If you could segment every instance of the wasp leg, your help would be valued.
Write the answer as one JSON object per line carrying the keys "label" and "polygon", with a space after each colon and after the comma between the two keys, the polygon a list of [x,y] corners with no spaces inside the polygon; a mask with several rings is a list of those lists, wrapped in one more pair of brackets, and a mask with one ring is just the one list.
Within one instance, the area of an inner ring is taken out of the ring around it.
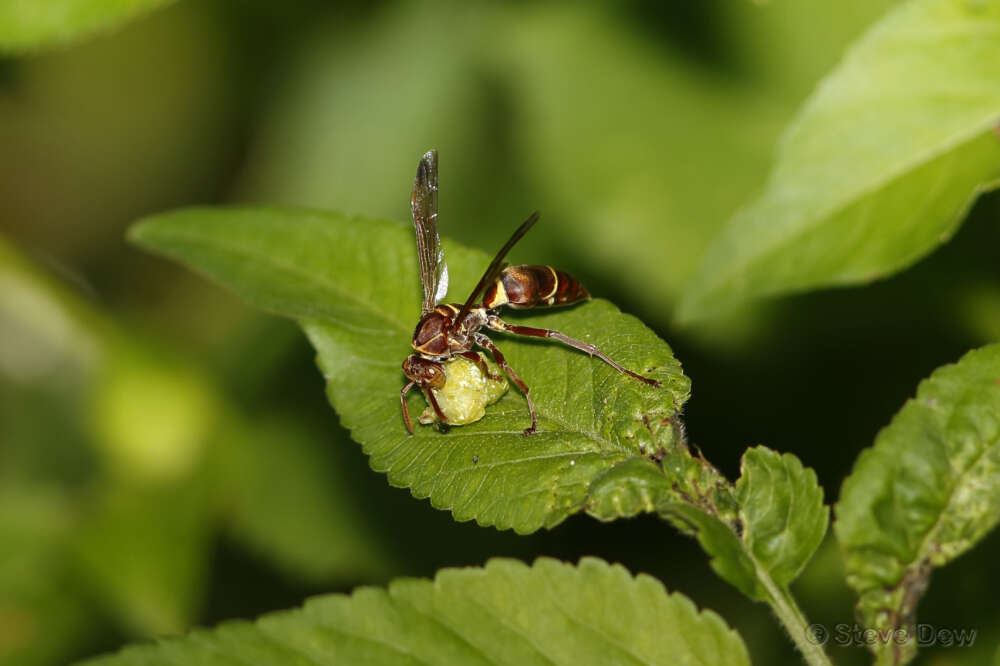
{"label": "wasp leg", "polygon": [[601,359],[617,370],[654,387],[662,386],[659,381],[645,377],[627,369],[616,362],[594,345],[570,337],[556,330],[538,328],[508,324],[496,316],[491,316],[486,324],[494,330],[532,337],[551,338]]}
{"label": "wasp leg", "polygon": [[430,386],[422,387],[438,418],[441,423],[447,424],[447,420],[434,395],[433,390]]}
{"label": "wasp leg", "polygon": [[488,379],[492,381],[500,381],[503,376],[492,374],[489,369],[486,363],[478,353],[474,351],[461,352],[462,356],[474,362],[477,366]]}
{"label": "wasp leg", "polygon": [[406,396],[411,389],[415,386],[416,382],[414,381],[410,381],[400,390],[400,397],[403,416],[405,423],[410,435],[413,435],[414,431],[410,417],[406,400]]}
{"label": "wasp leg", "polygon": [[526,400],[531,421],[530,427],[524,430],[524,435],[532,435],[536,430],[536,414],[528,387],[507,362],[505,358],[489,337],[481,333],[477,333],[474,338],[476,344],[481,347],[490,351],[496,363],[503,369],[522,392]]}
{"label": "wasp leg", "polygon": [[[410,417],[406,397],[407,393],[418,383],[415,381],[411,381],[403,387],[400,392],[400,397],[403,415],[405,423],[410,435],[414,435],[414,429]],[[421,385],[421,389],[425,389],[425,393],[438,418],[442,423],[446,423],[446,419],[430,387],[425,387]]]}

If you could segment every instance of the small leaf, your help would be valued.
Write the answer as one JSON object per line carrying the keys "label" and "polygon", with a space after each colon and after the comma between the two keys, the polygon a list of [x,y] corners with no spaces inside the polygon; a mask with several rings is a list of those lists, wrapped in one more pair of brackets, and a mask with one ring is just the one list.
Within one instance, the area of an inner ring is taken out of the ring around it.
{"label": "small leaf", "polygon": [[797,577],[822,541],[827,529],[829,512],[823,501],[823,493],[813,470],[804,468],[799,460],[792,454],[779,454],[764,447],[756,447],[748,450],[743,456],[741,463],[741,476],[736,483],[736,494],[740,507],[740,516],[743,528],[742,540],[760,566],[767,570],[776,584],[786,587]]}
{"label": "small leaf", "polygon": [[374,664],[496,665],[661,664],[750,664],[743,640],[711,611],[698,612],[691,601],[677,593],[668,595],[660,583],[647,575],[632,577],[623,567],[587,557],[576,567],[543,557],[529,567],[515,560],[493,559],[483,568],[442,570],[434,580],[395,580],[387,589],[362,588],[350,596],[332,595],[309,600],[302,609],[268,615],[253,623],[234,622],[155,645],[127,648],[118,654],[88,661],[88,666],[250,663],[263,666],[304,662],[312,665],[369,663]]}
{"label": "small leaf", "polygon": [[696,539],[711,559],[710,566],[720,577],[734,586],[751,599],[765,600],[766,592],[758,577],[751,551],[740,541],[733,527],[726,519],[731,517],[714,505],[725,497],[731,497],[731,488],[714,470],[704,470],[696,459],[680,454],[670,460],[685,467],[686,471],[670,470],[665,474],[661,467],[649,460],[634,458],[621,462],[596,479],[591,485],[587,510],[591,516],[606,521],[630,517],[642,512],[656,512],[683,533]]}
{"label": "small leaf", "polygon": [[770,294],[870,281],[891,274],[916,261],[952,235],[976,196],[1000,178],[1000,141],[993,131],[1000,116],[1000,3],[957,0],[909,0],[888,15],[855,44],[839,67],[818,87],[780,144],[777,163],[762,197],[736,215],[710,249],[680,308],[679,318],[691,319],[727,309],[742,301]]}
{"label": "small leaf", "polygon": [[765,588],[759,579],[753,562],[732,528],[717,517],[688,503],[668,502],[660,505],[659,510],[662,515],[683,532],[695,537],[704,550],[711,557],[710,566],[722,578],[734,586],[749,598],[756,600],[764,600],[767,596]]}
{"label": "small leaf", "polygon": [[[916,608],[933,568],[943,566],[978,542],[1000,519],[1000,345],[995,344],[970,352],[957,363],[937,369],[878,436],[874,446],[861,454],[850,476],[845,480],[836,509],[835,533],[845,554],[848,582],[859,595],[858,612],[869,628],[913,630]],[[904,645],[875,645],[875,651],[889,654],[893,663],[904,663],[916,650],[912,641]]]}
{"label": "small leaf", "polygon": [[140,15],[167,4],[173,0],[10,0],[0,3],[0,52],[23,52],[64,45],[102,30],[107,30],[122,24]]}
{"label": "small leaf", "polygon": [[[441,434],[429,427],[418,427],[415,436],[408,436],[400,414],[399,391],[404,381],[399,365],[410,352],[411,335],[419,314],[419,284],[412,229],[394,223],[309,212],[271,209],[192,209],[150,218],[133,228],[132,238],[143,245],[187,263],[233,289],[259,307],[299,319],[318,353],[318,362],[328,380],[328,397],[355,440],[362,443],[374,469],[388,473],[391,484],[409,487],[416,497],[430,497],[433,506],[452,510],[456,518],[526,532],[556,524],[587,505],[589,485],[607,470],[630,458],[648,456],[676,445],[677,433],[671,422],[688,395],[689,385],[669,347],[641,323],[601,300],[543,314],[517,317],[518,323],[557,329],[600,347],[624,366],[662,381],[663,388],[649,387],[578,351],[548,342],[496,335],[497,344],[531,389],[539,417],[539,434],[523,437],[529,419],[523,395],[513,389],[488,410],[483,420]],[[462,290],[449,296],[462,301],[488,262],[488,255],[444,243],[453,285]],[[409,411],[419,414],[424,398],[412,393]]]}

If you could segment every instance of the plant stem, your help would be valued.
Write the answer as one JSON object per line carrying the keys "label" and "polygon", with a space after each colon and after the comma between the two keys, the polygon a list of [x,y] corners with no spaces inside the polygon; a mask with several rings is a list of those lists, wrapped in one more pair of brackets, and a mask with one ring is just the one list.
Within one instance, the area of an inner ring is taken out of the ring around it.
{"label": "plant stem", "polygon": [[834,666],[818,641],[810,640],[813,635],[805,615],[798,606],[791,594],[777,585],[772,579],[767,571],[754,560],[754,564],[758,578],[766,590],[769,597],[767,601],[797,648],[802,654],[806,662],[812,666]]}

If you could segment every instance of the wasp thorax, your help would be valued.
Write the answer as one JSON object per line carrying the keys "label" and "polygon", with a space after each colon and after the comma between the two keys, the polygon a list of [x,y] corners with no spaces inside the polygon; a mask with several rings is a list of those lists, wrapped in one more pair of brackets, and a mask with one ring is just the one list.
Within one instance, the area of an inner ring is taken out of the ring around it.
{"label": "wasp thorax", "polygon": [[402,369],[405,375],[410,379],[422,385],[427,385],[431,387],[439,389],[445,386],[446,379],[446,375],[440,363],[426,359],[414,354],[407,357],[402,364]]}
{"label": "wasp thorax", "polygon": [[412,347],[420,353],[430,356],[443,356],[448,354],[449,348],[447,336],[448,325],[450,320],[444,315],[436,311],[432,311],[423,316],[418,323],[413,335]]}

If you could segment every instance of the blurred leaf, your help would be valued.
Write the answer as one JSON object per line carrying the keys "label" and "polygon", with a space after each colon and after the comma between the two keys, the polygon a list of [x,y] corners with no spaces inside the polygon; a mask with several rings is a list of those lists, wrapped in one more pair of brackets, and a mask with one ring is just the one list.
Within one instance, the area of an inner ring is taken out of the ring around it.
{"label": "blurred leaf", "polygon": [[30,488],[6,481],[0,489],[0,665],[23,666],[63,663],[83,645],[87,644],[96,622],[81,593],[69,581],[65,549],[68,535],[74,524],[75,512],[70,498],[58,488]]}
{"label": "blurred leaf", "polygon": [[[500,340],[508,360],[533,390],[539,418],[539,433],[526,439],[521,433],[528,420],[523,396],[511,391],[480,421],[444,435],[424,426],[409,437],[399,412],[399,390],[404,381],[399,365],[409,352],[413,327],[419,315],[419,291],[412,230],[392,223],[327,214],[266,209],[192,209],[153,217],[133,228],[133,241],[185,262],[230,287],[257,306],[301,319],[327,379],[329,396],[353,438],[362,443],[374,469],[388,472],[390,483],[409,487],[416,497],[430,497],[434,507],[451,509],[457,519],[527,532],[554,525],[585,506],[590,482],[620,462],[673,447],[676,442],[671,420],[687,397],[689,384],[667,346],[637,320],[598,300],[560,312],[518,318],[519,322],[560,329],[598,345],[619,362],[663,382],[664,388],[652,388],[621,374],[600,361],[561,346],[530,341]],[[453,285],[472,285],[489,259],[486,255],[445,243]],[[412,395],[411,412],[422,398]]]}
{"label": "blurred leaf", "polygon": [[81,570],[93,589],[119,621],[133,632],[143,636],[176,633],[189,627],[201,601],[207,570],[211,507],[203,478],[191,478],[175,484],[150,484],[144,487],[108,482],[101,485],[75,540],[75,553],[79,559]]}
{"label": "blurred leaf", "polygon": [[[4,402],[0,416],[10,417],[0,430],[0,463],[5,494],[23,486],[26,497],[52,495],[50,503],[1,504],[0,543],[10,549],[0,560],[12,568],[0,573],[0,598],[12,605],[0,610],[11,614],[10,625],[19,635],[47,634],[29,641],[42,647],[17,652],[17,663],[29,663],[48,654],[75,652],[93,642],[111,615],[132,631],[147,635],[187,628],[202,597],[208,526],[214,508],[195,479],[202,450],[220,409],[204,379],[187,367],[159,356],[121,330],[104,314],[9,246],[0,245],[0,338],[16,341],[10,363],[0,364],[0,379],[6,370],[15,382],[15,400]],[[95,614],[94,599],[99,599],[110,613]],[[18,533],[19,520],[33,528],[31,533]],[[0,381],[0,400],[7,397],[7,386]],[[54,637],[61,626],[65,636]]]}
{"label": "blurred leaf", "polygon": [[953,309],[955,319],[960,323],[968,336],[979,343],[983,344],[1000,340],[1000,284],[992,280],[985,280],[980,278],[973,281],[964,281],[955,289],[948,300]]}
{"label": "blurred leaf", "polygon": [[[336,209],[389,219],[407,219],[409,187],[417,157],[431,147],[439,148],[448,183],[441,195],[442,218],[457,232],[474,231],[480,224],[457,224],[464,219],[476,220],[510,196],[501,186],[506,170],[487,167],[501,158],[492,148],[501,133],[487,125],[502,110],[474,50],[482,45],[481,32],[491,32],[486,6],[455,2],[433,3],[393,3],[382,7],[362,26],[345,28],[341,20],[319,27],[281,78],[281,89],[253,145],[242,187],[246,197],[274,204]],[[460,179],[460,175],[480,171],[490,177]]]}
{"label": "blurred leaf", "polygon": [[[7,62],[0,92],[0,154],[12,157],[0,162],[0,213],[13,235],[74,270],[85,270],[90,279],[108,285],[107,294],[117,301],[155,280],[157,272],[136,269],[119,243],[126,223],[139,215],[183,201],[200,200],[214,196],[228,179],[231,151],[238,150],[244,108],[240,103],[240,73],[233,60],[233,36],[217,15],[218,2],[180,2],[115,33],[66,49]],[[66,0],[3,0],[0,5],[48,8],[67,4]],[[184,284],[167,283],[156,294],[161,298]],[[114,0],[123,7],[129,0]]]}
{"label": "blurred leaf", "polygon": [[[84,615],[82,625],[105,630],[110,615],[133,633],[145,635],[185,630],[201,607],[212,536],[222,514],[234,536],[299,579],[340,581],[387,577],[387,551],[369,530],[368,510],[349,495],[340,461],[305,427],[263,414],[248,418],[235,408],[230,397],[190,362],[124,328],[0,239],[0,340],[11,345],[0,354],[0,491],[22,487],[59,490],[65,536],[44,552],[5,528],[17,527],[14,502],[8,515],[0,492],[0,602],[0,624],[9,610],[12,636],[0,636],[0,663],[5,640],[22,645],[32,631],[44,632],[65,618],[68,641],[72,642],[70,620]],[[29,663],[35,653],[55,654],[61,645],[54,639],[39,650],[15,652],[14,664]],[[23,522],[45,535],[47,516],[27,505]],[[75,574],[87,587],[86,604],[78,601],[64,581]],[[68,390],[60,384],[75,366],[81,367]],[[263,344],[259,338],[253,348],[244,345],[242,364]],[[99,617],[91,606],[97,598],[108,612]]]}
{"label": "blurred leaf", "polygon": [[[836,509],[835,533],[846,556],[847,580],[859,595],[858,610],[866,625],[878,629],[914,629],[916,607],[928,583],[930,574],[976,544],[1000,519],[1000,345],[992,345],[968,353],[956,364],[940,367],[918,387],[917,396],[906,403],[887,428],[880,432],[873,447],[862,452],[850,476],[845,480]],[[916,651],[915,641],[900,645],[874,645],[874,651],[891,663],[905,663]]]}
{"label": "blurred leaf", "polygon": [[210,382],[196,370],[164,354],[159,354],[133,340],[120,339],[108,344],[108,356],[94,379],[88,412],[95,443],[114,473],[133,480],[162,481],[187,477],[198,465],[222,414],[222,405]]}
{"label": "blurred leaf", "polygon": [[804,468],[794,455],[787,453],[782,455],[764,447],[754,447],[745,452],[741,461],[741,475],[735,486],[743,526],[742,541],[761,566],[768,571],[778,585],[786,587],[798,576],[822,541],[827,529],[829,512],[823,501],[823,493],[813,470]]}
{"label": "blurred leaf", "polygon": [[325,581],[353,581],[387,578],[394,564],[378,541],[379,537],[371,530],[366,509],[344,478],[347,470],[325,450],[332,446],[349,446],[348,442],[322,438],[292,420],[271,418],[234,429],[221,463],[219,473],[226,488],[227,527],[237,539],[249,545],[251,549],[272,559],[292,578]]}
{"label": "blurred leaf", "polygon": [[581,259],[611,274],[653,313],[662,312],[664,301],[674,301],[721,222],[757,185],[765,165],[770,138],[783,119],[781,107],[737,79],[728,79],[684,60],[661,43],[637,37],[636,28],[592,5],[536,3],[512,10],[508,32],[499,34],[497,52],[517,94],[521,121],[515,133],[525,169],[542,194],[540,206],[555,212],[549,224],[557,226],[556,241],[585,256]]}
{"label": "blurred leaf", "polygon": [[17,52],[32,51],[64,45],[95,33],[117,27],[138,16],[171,2],[171,0],[4,0],[0,5],[0,52]]}
{"label": "blurred leaf", "polygon": [[739,75],[752,77],[758,89],[767,89],[767,95],[782,98],[782,104],[791,104],[790,112],[804,99],[822,77],[837,64],[847,46],[860,36],[870,25],[882,17],[899,0],[844,0],[834,3],[794,0],[766,0],[755,3],[728,2],[724,0],[708,0],[719,18],[720,25],[717,29],[724,33],[726,47],[730,50],[726,54]]}
{"label": "blurred leaf", "polygon": [[735,216],[713,245],[680,308],[679,318],[692,319],[724,310],[752,297],[829,285],[869,281],[903,269],[952,235],[976,195],[1000,177],[1000,141],[992,132],[1000,116],[1000,43],[994,36],[1000,25],[1000,5],[962,0],[911,0],[888,15],[855,45],[838,68],[819,87],[782,140],[776,167],[763,196]]}
{"label": "blurred leaf", "polygon": [[[429,146],[440,147],[449,186],[442,185],[442,222],[447,233],[466,243],[489,246],[501,239],[492,220],[511,219],[539,206],[546,218],[523,246],[535,261],[555,261],[585,276],[598,293],[604,278],[610,293],[627,293],[631,303],[641,304],[646,323],[665,325],[684,282],[691,277],[712,238],[736,206],[760,188],[774,140],[814,78],[836,60],[842,47],[888,0],[844,0],[833,7],[774,0],[764,8],[716,0],[705,10],[724,49],[735,49],[724,68],[693,61],[664,38],[659,26],[641,16],[629,16],[629,7],[662,3],[533,3],[508,6],[442,3],[386,6],[364,30],[349,30],[337,24],[322,28],[283,80],[281,102],[269,113],[252,154],[243,196],[259,201],[363,212],[368,215],[400,220],[407,214],[403,204],[414,157]],[[734,333],[760,324],[761,313],[720,324],[717,339],[732,346]],[[817,14],[825,30],[816,35]]]}
{"label": "blurred leaf", "polygon": [[386,589],[363,588],[349,597],[337,595],[312,599],[300,610],[272,614],[252,623],[229,623],[216,630],[152,646],[127,648],[122,653],[86,662],[90,666],[127,666],[131,664],[226,663],[283,664],[304,659],[315,664],[371,663],[376,664],[587,664],[750,664],[746,649],[739,636],[711,611],[699,612],[685,596],[667,593],[659,582],[643,574],[633,578],[624,568],[586,557],[577,567],[542,558],[529,567],[515,560],[493,559],[482,569],[445,569],[432,581],[412,579],[397,580]]}
{"label": "blurred leaf", "polygon": [[9,382],[0,373],[0,487],[15,487],[21,485],[48,487],[58,487],[68,492],[87,484],[98,462],[95,452],[88,446],[83,424],[75,417],[80,411],[80,396],[76,393],[53,390],[52,386],[39,383],[25,384]]}
{"label": "blurred leaf", "polygon": [[92,370],[103,354],[103,338],[108,332],[108,326],[80,303],[78,298],[64,285],[25,257],[0,235],[0,373],[17,381],[32,381],[58,374],[65,377],[81,370]]}

